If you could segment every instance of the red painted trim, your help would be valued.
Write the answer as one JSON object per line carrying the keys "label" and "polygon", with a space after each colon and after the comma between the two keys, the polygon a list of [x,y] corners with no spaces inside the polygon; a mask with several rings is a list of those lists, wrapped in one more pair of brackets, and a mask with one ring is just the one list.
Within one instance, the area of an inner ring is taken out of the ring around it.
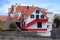
{"label": "red painted trim", "polygon": [[26,28],[29,27],[35,23],[36,23],[36,20],[34,20],[29,23],[22,26],[22,28]]}
{"label": "red painted trim", "polygon": [[47,31],[47,28],[38,28],[40,29],[36,28],[38,29],[26,29],[26,31],[31,32],[43,31]]}
{"label": "red painted trim", "polygon": [[32,25],[37,22],[48,22],[48,19],[36,19],[32,21],[27,24],[23,25],[22,28],[26,28],[31,26]]}
{"label": "red painted trim", "polygon": [[37,22],[48,22],[48,19],[36,19]]}

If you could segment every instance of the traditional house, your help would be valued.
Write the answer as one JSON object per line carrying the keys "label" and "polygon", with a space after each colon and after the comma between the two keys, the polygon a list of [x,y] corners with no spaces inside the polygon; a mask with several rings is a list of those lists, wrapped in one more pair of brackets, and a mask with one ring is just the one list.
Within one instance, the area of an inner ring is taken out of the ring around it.
{"label": "traditional house", "polygon": [[19,28],[23,29],[24,31],[33,32],[37,32],[37,35],[46,36],[50,36],[51,35],[52,27],[53,20],[53,16],[51,12],[47,12],[47,9],[37,7],[33,6],[26,6],[16,5],[12,5],[10,9],[9,10],[10,13],[8,14],[13,18],[15,18],[13,20],[15,21]]}

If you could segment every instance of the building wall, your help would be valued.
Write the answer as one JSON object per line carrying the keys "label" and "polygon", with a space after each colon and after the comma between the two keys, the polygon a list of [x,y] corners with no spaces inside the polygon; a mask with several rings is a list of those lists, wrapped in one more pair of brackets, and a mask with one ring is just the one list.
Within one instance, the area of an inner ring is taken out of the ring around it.
{"label": "building wall", "polygon": [[53,14],[54,13],[49,13],[47,14],[48,20],[48,22],[53,22],[54,17]]}
{"label": "building wall", "polygon": [[[40,20],[41,19],[41,15],[43,15],[43,14],[40,10],[39,14],[36,14],[36,10],[40,8],[36,8],[35,11],[32,12],[29,17],[26,17],[28,18],[24,20],[25,22],[25,24],[27,24],[36,19],[36,15],[39,15]],[[48,13],[46,16],[48,17],[48,22],[54,22],[53,21],[53,17],[52,13]],[[21,16],[21,12],[17,12],[19,13],[15,13],[11,16],[20,17]],[[42,28],[47,28],[47,23],[47,22],[43,22],[42,24]],[[36,23],[31,26],[29,27],[32,28],[37,28],[37,23]],[[35,18],[30,18],[30,17],[33,13],[34,17]],[[51,23],[52,24],[48,23],[49,25],[53,24]],[[46,18],[45,16],[44,18]],[[14,12],[15,12],[15,11],[14,10]]]}
{"label": "building wall", "polygon": [[12,17],[17,17],[17,18],[21,16],[21,12],[17,12],[9,15]]}
{"label": "building wall", "polygon": [[42,24],[42,28],[47,28],[47,22],[43,22]]}
{"label": "building wall", "polygon": [[28,29],[31,28],[31,29],[36,28],[37,28],[37,23],[33,24],[32,26],[28,27]]}
{"label": "building wall", "polygon": [[47,25],[49,25],[48,30],[49,31],[53,30],[52,29],[52,26],[54,18],[53,13],[49,13],[47,14],[48,20]]}
{"label": "building wall", "polygon": [[21,12],[16,12],[18,13],[14,13],[15,18],[16,17],[20,17],[21,16]]}
{"label": "building wall", "polygon": [[47,22],[47,25],[49,25],[48,30],[49,31],[53,30],[52,29],[52,24],[54,23],[50,22]]}

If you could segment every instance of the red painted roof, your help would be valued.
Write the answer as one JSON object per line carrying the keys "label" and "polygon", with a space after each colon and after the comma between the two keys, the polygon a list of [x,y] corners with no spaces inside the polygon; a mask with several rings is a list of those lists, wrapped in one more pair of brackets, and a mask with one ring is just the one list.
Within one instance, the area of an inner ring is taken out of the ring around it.
{"label": "red painted roof", "polygon": [[[16,12],[23,12],[21,13],[25,14],[26,18],[37,8],[39,8],[41,12],[45,15],[48,13],[46,11],[47,9],[37,7],[33,6],[29,6],[29,9],[26,9],[26,6],[22,6],[18,5],[17,7],[16,5]],[[11,10],[14,11],[14,6],[12,4]]]}
{"label": "red painted roof", "polygon": [[[27,6],[22,6],[18,5],[17,7],[16,5],[12,5],[11,8],[11,12],[9,13],[13,13],[14,9],[14,7],[16,6],[16,11],[17,12],[21,12],[25,15],[24,18],[26,18],[34,11],[35,11],[36,8],[39,8],[41,12],[45,15],[47,14],[46,10],[47,12],[47,9],[37,7],[33,6],[29,6],[28,5],[29,9],[26,9]],[[18,19],[15,17],[11,18],[15,21],[20,21],[21,17]]]}
{"label": "red painted roof", "polygon": [[0,20],[2,21],[6,21],[8,17],[9,16],[0,16]]}

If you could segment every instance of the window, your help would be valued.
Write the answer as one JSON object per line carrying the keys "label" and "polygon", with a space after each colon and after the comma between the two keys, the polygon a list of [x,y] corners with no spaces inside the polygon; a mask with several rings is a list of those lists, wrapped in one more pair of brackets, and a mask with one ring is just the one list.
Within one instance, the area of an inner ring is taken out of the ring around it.
{"label": "window", "polygon": [[16,12],[15,17],[18,17],[20,15],[17,13]]}
{"label": "window", "polygon": [[39,19],[39,15],[35,15],[37,16],[35,17]]}
{"label": "window", "polygon": [[37,22],[37,26],[38,28],[42,28],[42,22]]}
{"label": "window", "polygon": [[44,18],[44,15],[41,15],[41,18]]}
{"label": "window", "polygon": [[21,26],[21,22],[15,22],[18,27],[20,28]]}
{"label": "window", "polygon": [[34,18],[34,15],[31,15],[30,18]]}
{"label": "window", "polygon": [[36,10],[36,13],[39,14],[39,10]]}

